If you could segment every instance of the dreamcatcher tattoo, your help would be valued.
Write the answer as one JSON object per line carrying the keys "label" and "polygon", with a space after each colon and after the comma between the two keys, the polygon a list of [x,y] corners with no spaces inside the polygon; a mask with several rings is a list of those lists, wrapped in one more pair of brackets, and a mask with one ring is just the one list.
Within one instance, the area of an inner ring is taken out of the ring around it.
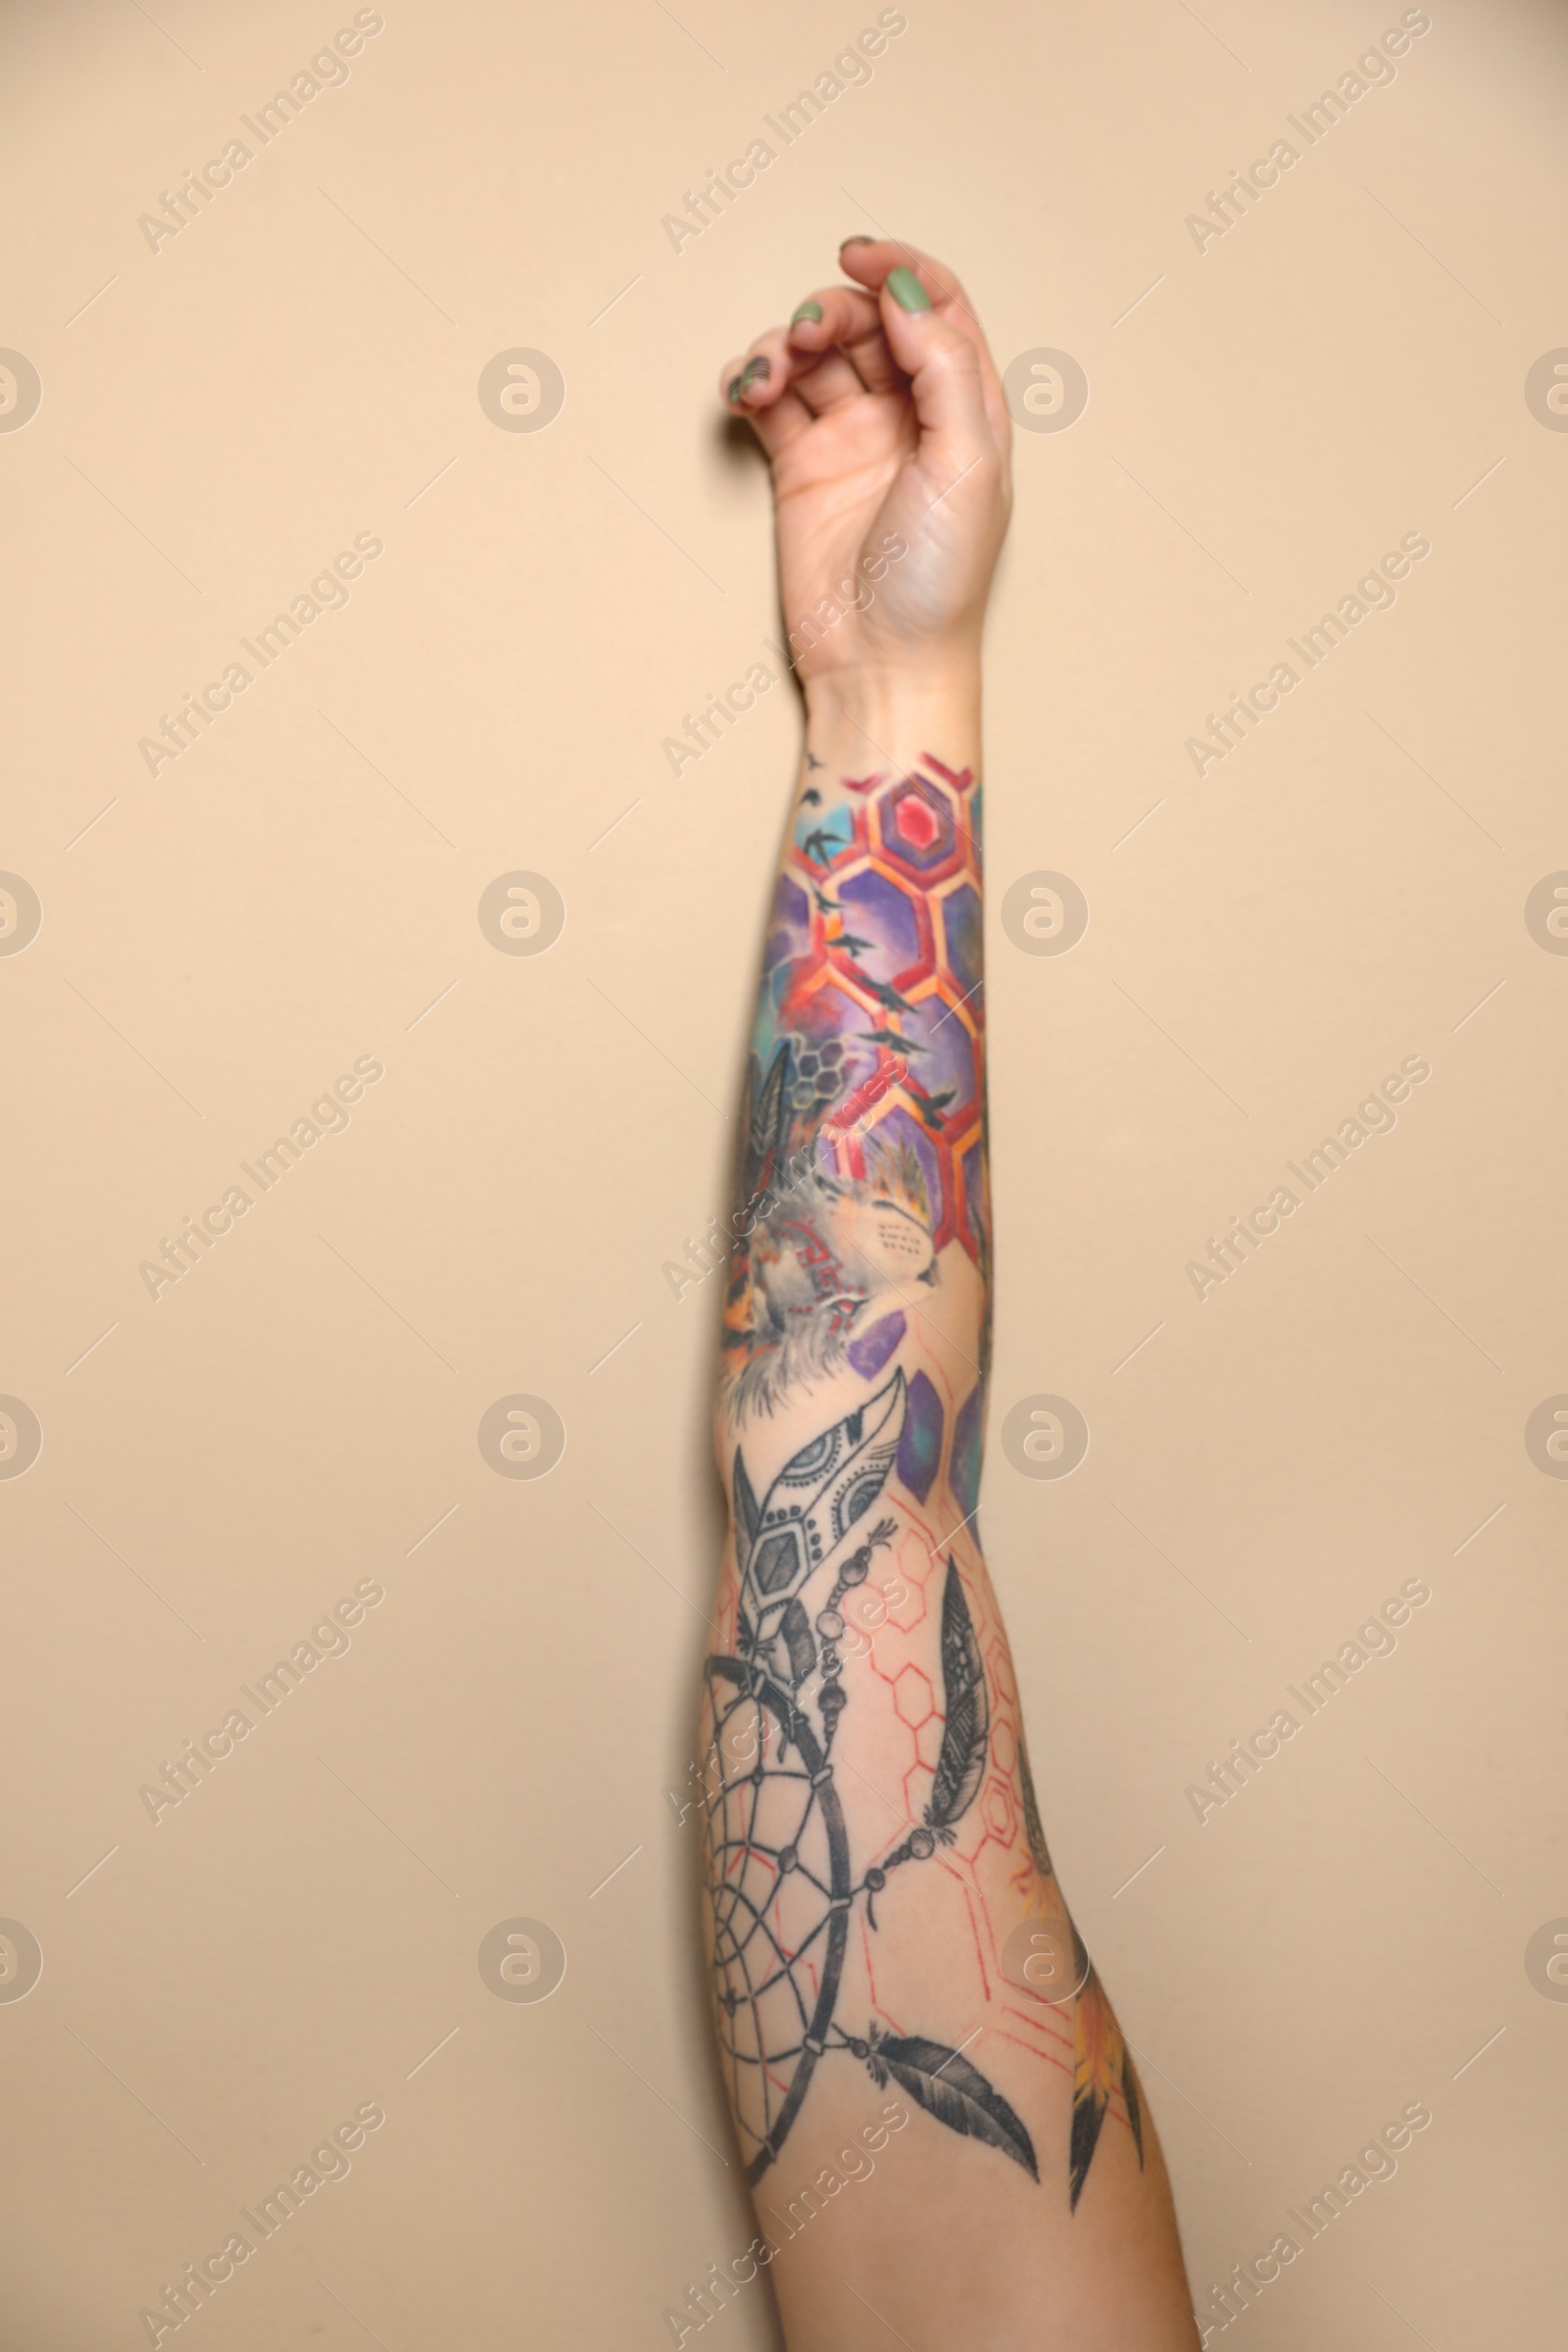
{"label": "dreamcatcher tattoo", "polygon": [[[876,1504],[895,1461],[906,1404],[904,1373],[792,1457],[758,1501],[739,1446],[734,1456],[733,1500],[741,1578],[736,1653],[711,1655],[706,1669],[716,1783],[705,1792],[708,1885],[718,2036],[752,2183],[777,2158],[821,2061],[842,2055],[863,2064],[880,2088],[895,2081],[913,2102],[948,2128],[1001,2151],[1039,2180],[1036,2154],[1026,2127],[994,2085],[960,2052],[927,2036],[847,2032],[837,2013],[852,1913],[863,1902],[868,1929],[894,1871],[930,1860],[974,1801],[986,1771],[991,1716],[989,1690],[960,1573],[948,1555],[939,1637],[947,1721],[925,1817],[880,1864],[857,1873],[836,1784],[832,1749],[850,1695],[843,1681],[844,1603],[898,1530],[892,1519],[880,1519],[846,1549]],[[802,1595],[808,1581],[838,1561],[826,1603],[810,1616]]]}

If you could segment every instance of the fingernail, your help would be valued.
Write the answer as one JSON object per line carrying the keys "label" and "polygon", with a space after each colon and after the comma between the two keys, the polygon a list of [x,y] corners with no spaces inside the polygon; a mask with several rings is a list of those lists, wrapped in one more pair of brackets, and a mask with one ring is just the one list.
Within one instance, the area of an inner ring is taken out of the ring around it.
{"label": "fingernail", "polygon": [[931,297],[913,272],[900,266],[892,270],[885,281],[887,290],[903,310],[909,313],[929,312],[932,308]]}
{"label": "fingernail", "polygon": [[824,314],[821,306],[813,300],[808,300],[801,303],[792,315],[790,322],[791,326],[806,320],[819,322],[823,319]]}
{"label": "fingernail", "polygon": [[767,357],[760,355],[749,362],[742,374],[741,381],[743,389],[756,381],[763,381],[769,379],[771,372],[771,363]]}
{"label": "fingernail", "polygon": [[869,244],[876,241],[872,238],[863,234],[856,234],[841,241],[840,251],[851,245]]}
{"label": "fingernail", "polygon": [[742,376],[738,374],[731,378],[726,388],[726,396],[730,404],[737,405],[740,398],[742,387]]}

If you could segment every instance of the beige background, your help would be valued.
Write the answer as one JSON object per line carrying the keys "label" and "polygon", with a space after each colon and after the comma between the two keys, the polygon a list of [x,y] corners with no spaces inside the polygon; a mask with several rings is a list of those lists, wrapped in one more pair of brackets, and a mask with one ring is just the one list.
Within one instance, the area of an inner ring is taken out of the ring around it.
{"label": "beige background", "polygon": [[[1559,725],[1567,443],[1526,409],[1526,369],[1568,337],[1563,296],[1568,32],[1560,7],[1434,0],[1432,32],[1237,228],[1200,255],[1183,220],[1399,16],[1397,8],[909,6],[909,31],[720,221],[676,257],[660,218],[828,63],[875,10],[386,5],[384,33],[181,235],[150,253],[136,220],[307,63],[351,10],[97,1],[6,18],[9,344],[39,368],[43,407],[1,445],[13,681],[0,860],[42,898],[42,932],[0,969],[7,1045],[3,1388],[39,1415],[43,1454],[0,1494],[8,1837],[0,1907],[42,1944],[42,1981],[0,2017],[6,2125],[5,2341],[47,2352],[145,2342],[135,2315],[364,2100],[387,2125],[202,2314],[207,2346],[658,2345],[663,2307],[748,2237],[691,1965],[691,1835],[673,1813],[716,1521],[703,1440],[712,1291],[672,1298],[660,1268],[724,1200],[729,1105],[797,714],[780,691],[677,784],[660,745],[773,630],[766,481],[715,413],[715,368],[827,273],[840,236],[886,224],[960,267],[1002,362],[1041,345],[1074,353],[1093,390],[1071,432],[1018,435],[1018,500],[989,644],[993,1077],[1002,1277],[986,1537],[1016,1644],[1048,1823],[1064,1880],[1146,2065],[1199,2295],[1413,2099],[1435,2123],[1248,2317],[1254,2348],[1554,2343],[1562,2302],[1562,2007],[1527,1980],[1526,1941],[1568,1907],[1561,1835],[1564,1488],[1526,1455],[1526,1415],[1568,1384],[1561,1246],[1563,961],[1526,932],[1527,891],[1568,861]],[[1409,530],[1434,554],[1247,746],[1197,780],[1183,739]],[[1409,1054],[1433,1078],[1246,1270],[1200,1305],[1182,1267]],[[1434,1601],[1248,1791],[1200,1827],[1184,1789],[1412,1575]],[[386,1066],[353,1116],[155,1305],[136,1267],[363,1054]],[[386,554],[196,747],[150,778],[136,743],[362,531]],[[137,1790],[364,1577],[386,1602],[185,1804],[151,1824]],[[1008,1404],[1045,1390],[1080,1405],[1093,1445],[1070,1480],[1025,1482],[994,1441]],[[485,1407],[519,1390],[553,1401],[569,1445],[542,1484],[497,1478],[474,1440]],[[494,1999],[474,1964],[485,1931],[519,1914],[554,1926],[570,1967],[543,2006]],[[1069,956],[1021,956],[997,920],[1006,883],[1040,867],[1073,876],[1093,917]],[[474,918],[484,886],[515,867],[549,875],[569,912],[548,956],[500,956]],[[483,364],[514,345],[550,353],[568,390],[547,432],[499,432],[474,395]],[[721,2322],[735,2347],[773,2340],[760,2289]]]}

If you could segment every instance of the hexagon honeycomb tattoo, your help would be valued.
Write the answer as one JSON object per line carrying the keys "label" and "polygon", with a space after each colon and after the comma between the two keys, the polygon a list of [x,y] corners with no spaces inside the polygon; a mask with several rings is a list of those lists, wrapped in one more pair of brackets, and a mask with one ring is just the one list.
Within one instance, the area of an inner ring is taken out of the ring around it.
{"label": "hexagon honeycomb tattoo", "polygon": [[725,1390],[737,1420],[848,1359],[870,1376],[891,1354],[906,1325],[895,1302],[905,1285],[936,1283],[939,1251],[955,1238],[983,1267],[986,1248],[978,788],[972,775],[928,759],[913,775],[844,780],[851,799],[830,813],[805,805],[774,899],[743,1117],[736,1264],[725,1306]]}

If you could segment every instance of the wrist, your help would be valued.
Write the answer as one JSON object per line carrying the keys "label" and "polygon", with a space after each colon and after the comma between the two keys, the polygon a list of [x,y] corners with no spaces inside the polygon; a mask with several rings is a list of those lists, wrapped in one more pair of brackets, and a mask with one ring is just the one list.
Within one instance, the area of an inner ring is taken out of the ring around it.
{"label": "wrist", "polygon": [[978,760],[981,711],[981,670],[978,647],[952,650],[921,662],[891,665],[855,664],[829,670],[805,681],[808,745],[813,752],[853,767],[884,761],[899,765],[910,764],[926,750],[952,762]]}

